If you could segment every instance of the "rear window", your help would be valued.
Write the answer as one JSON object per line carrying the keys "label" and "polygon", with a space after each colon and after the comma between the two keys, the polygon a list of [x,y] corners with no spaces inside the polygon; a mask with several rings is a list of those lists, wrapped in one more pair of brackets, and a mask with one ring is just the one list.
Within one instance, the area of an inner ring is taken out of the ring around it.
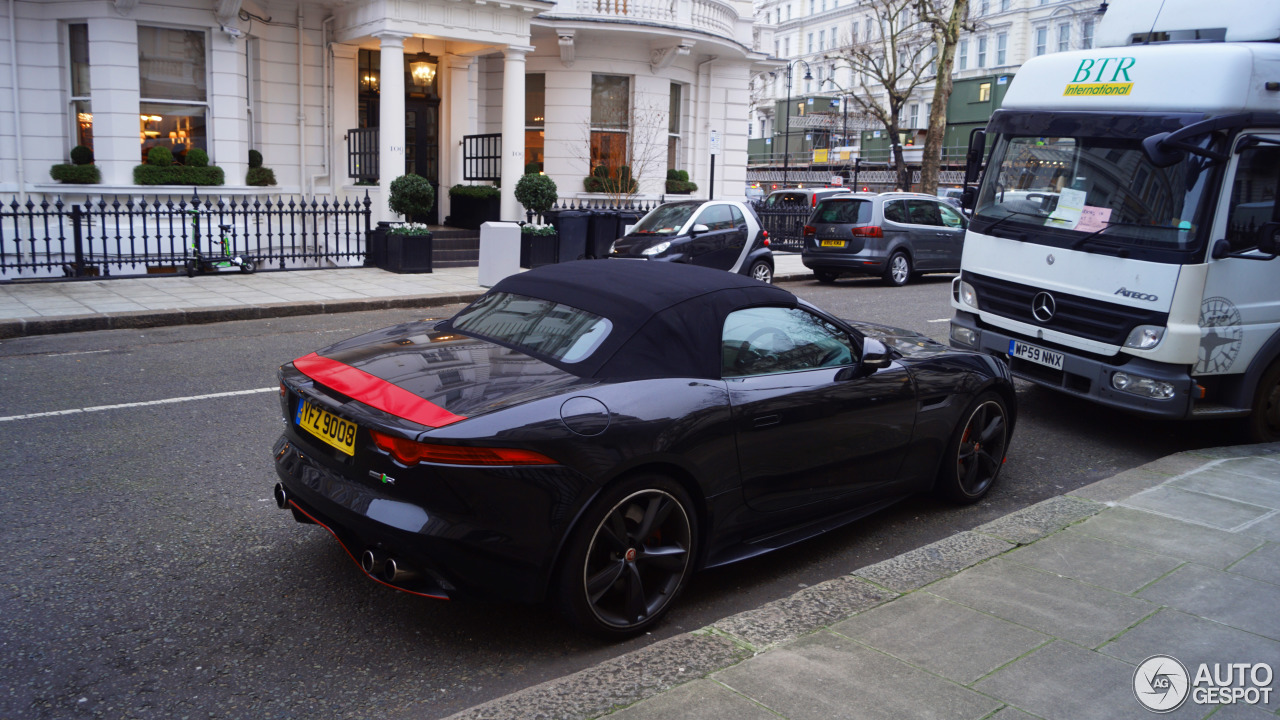
{"label": "rear window", "polygon": [[538,354],[567,363],[579,362],[589,356],[605,340],[612,328],[612,323],[607,319],[567,305],[516,294],[499,292],[487,294],[452,318],[452,327],[466,334],[507,344],[532,354]]}
{"label": "rear window", "polygon": [[810,204],[810,194],[802,192],[787,192],[785,193],[774,193],[768,197],[767,202],[770,205],[787,204]]}
{"label": "rear window", "polygon": [[872,203],[866,200],[854,199],[828,199],[820,201],[812,217],[811,222],[816,223],[851,224],[870,224],[872,214]]}

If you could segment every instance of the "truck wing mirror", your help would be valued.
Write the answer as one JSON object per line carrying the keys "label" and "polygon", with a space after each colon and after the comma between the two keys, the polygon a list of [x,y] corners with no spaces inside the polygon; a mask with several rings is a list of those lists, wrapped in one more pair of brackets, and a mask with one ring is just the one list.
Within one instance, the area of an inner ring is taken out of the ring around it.
{"label": "truck wing mirror", "polygon": [[985,155],[986,137],[985,129],[977,128],[971,132],[966,158],[965,185],[970,185],[978,180]]}
{"label": "truck wing mirror", "polygon": [[1256,232],[1256,240],[1258,249],[1262,252],[1273,256],[1277,254],[1277,248],[1280,243],[1280,222],[1269,222],[1262,225]]}
{"label": "truck wing mirror", "polygon": [[976,205],[977,193],[977,188],[970,186],[965,186],[962,192],[961,201],[962,207],[966,210],[972,211]]}

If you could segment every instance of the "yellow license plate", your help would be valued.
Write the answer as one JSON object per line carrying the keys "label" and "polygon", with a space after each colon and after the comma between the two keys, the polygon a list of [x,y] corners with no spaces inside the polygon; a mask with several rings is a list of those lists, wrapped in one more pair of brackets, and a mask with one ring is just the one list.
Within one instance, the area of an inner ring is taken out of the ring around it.
{"label": "yellow license plate", "polygon": [[329,445],[349,455],[354,455],[354,445],[357,427],[355,423],[344,420],[321,408],[302,399],[299,404],[295,419],[297,425]]}
{"label": "yellow license plate", "polygon": [[839,240],[820,240],[820,247],[845,247],[847,241]]}

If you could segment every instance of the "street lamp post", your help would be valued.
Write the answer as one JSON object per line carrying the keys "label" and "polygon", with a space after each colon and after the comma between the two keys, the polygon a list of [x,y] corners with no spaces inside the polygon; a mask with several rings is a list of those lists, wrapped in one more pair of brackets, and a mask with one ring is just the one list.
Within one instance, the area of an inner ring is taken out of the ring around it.
{"label": "street lamp post", "polygon": [[[841,86],[833,78],[827,78],[823,83],[829,83],[841,92],[842,120],[842,139],[846,147],[849,147],[847,133],[848,131],[847,122],[848,100],[851,94]],[[856,187],[857,181],[857,172],[856,167],[858,163],[855,160],[855,171],[854,184]]]}
{"label": "street lamp post", "polygon": [[792,71],[795,63],[800,63],[804,65],[806,69],[804,80],[812,80],[812,76],[810,68],[807,62],[801,59],[796,59],[788,63],[786,67],[786,84],[787,90],[784,143],[784,167],[782,185],[785,189],[787,185],[787,178],[789,170],[789,136],[791,91],[792,85]]}

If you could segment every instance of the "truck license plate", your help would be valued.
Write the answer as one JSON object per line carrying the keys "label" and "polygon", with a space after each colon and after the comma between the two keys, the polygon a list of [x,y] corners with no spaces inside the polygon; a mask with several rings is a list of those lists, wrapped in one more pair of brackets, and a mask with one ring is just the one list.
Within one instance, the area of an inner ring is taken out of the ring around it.
{"label": "truck license plate", "polygon": [[1062,370],[1064,365],[1064,354],[1052,351],[1015,340],[1010,340],[1008,355],[1058,370]]}

